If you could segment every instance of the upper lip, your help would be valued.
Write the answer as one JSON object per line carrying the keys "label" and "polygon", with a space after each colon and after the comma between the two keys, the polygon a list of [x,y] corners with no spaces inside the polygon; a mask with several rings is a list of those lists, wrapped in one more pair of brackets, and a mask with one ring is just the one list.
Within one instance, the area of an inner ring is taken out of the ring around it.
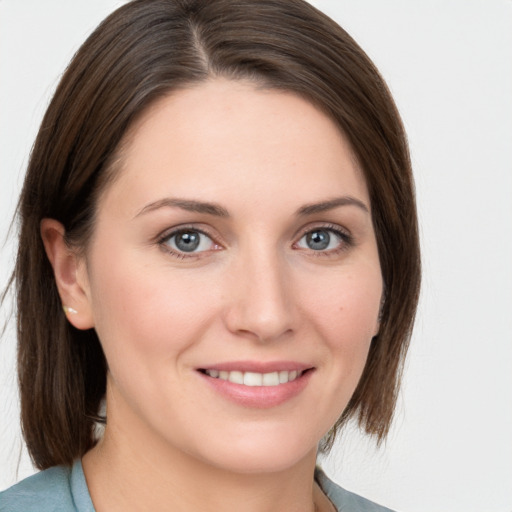
{"label": "upper lip", "polygon": [[264,374],[279,371],[303,371],[314,368],[312,365],[291,361],[272,361],[268,362],[258,361],[230,361],[228,362],[218,363],[199,367],[198,370],[238,371],[260,373]]}

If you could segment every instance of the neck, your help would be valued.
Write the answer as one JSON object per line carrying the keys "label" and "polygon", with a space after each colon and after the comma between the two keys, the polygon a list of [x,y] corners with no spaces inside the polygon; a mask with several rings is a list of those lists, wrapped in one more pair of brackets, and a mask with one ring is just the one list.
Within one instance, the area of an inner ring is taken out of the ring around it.
{"label": "neck", "polygon": [[[175,449],[160,444],[151,439],[133,434],[132,424],[129,432],[109,421],[103,439],[83,459],[84,471],[96,512],[110,511],[171,510],[175,512],[198,510],[206,512],[231,512],[238,509],[247,512],[269,512],[277,510],[285,512],[312,512],[326,509],[325,497],[314,484],[313,476],[317,453],[311,452],[291,466],[269,472],[263,470],[249,473],[239,473],[220,468]],[[145,439],[143,444],[138,439]]]}
{"label": "neck", "polygon": [[175,512],[198,510],[206,512],[225,512],[242,509],[247,512],[269,512],[277,510],[285,512],[314,512],[313,486],[314,454],[292,468],[267,474],[236,474],[189,458],[185,455],[176,454],[170,459],[162,455],[153,458],[150,454],[139,454],[132,448],[125,453],[111,450],[106,432],[106,438],[83,458],[84,470],[92,498],[97,512],[122,510],[128,512],[132,510],[171,510]]}

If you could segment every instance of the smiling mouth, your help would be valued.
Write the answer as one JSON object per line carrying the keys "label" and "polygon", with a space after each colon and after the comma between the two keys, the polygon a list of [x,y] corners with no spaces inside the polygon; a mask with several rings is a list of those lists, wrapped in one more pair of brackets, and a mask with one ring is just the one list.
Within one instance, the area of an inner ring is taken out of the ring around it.
{"label": "smiling mouth", "polygon": [[200,372],[212,378],[230,382],[236,384],[252,387],[261,386],[267,386],[271,387],[289,383],[294,381],[310,370],[310,369],[299,371],[295,370],[289,371],[285,370],[266,373],[249,372],[220,370],[212,369],[201,369]]}

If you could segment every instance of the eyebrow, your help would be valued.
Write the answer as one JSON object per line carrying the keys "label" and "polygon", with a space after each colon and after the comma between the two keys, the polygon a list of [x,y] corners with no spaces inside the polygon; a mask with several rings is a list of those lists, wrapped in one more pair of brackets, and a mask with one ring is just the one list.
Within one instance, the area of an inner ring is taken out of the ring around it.
{"label": "eyebrow", "polygon": [[345,196],[339,197],[330,200],[305,205],[297,210],[297,216],[305,216],[324,212],[342,206],[355,206],[361,209],[366,213],[369,213],[369,209],[363,201],[349,196]]}
{"label": "eyebrow", "polygon": [[[164,198],[147,205],[135,215],[135,218],[147,213],[164,207],[179,208],[187,211],[211,215],[226,218],[230,217],[229,212],[223,207],[215,203],[205,202],[195,200],[175,198]],[[355,198],[348,196],[344,196],[329,200],[305,205],[299,208],[296,213],[297,216],[306,216],[324,212],[343,206],[355,206],[369,214],[369,210],[365,203]]]}
{"label": "eyebrow", "polygon": [[176,198],[165,198],[146,205],[135,217],[137,217],[144,214],[164,207],[175,207],[191,212],[200,213],[222,217],[229,217],[229,212],[224,208],[218,204],[193,200]]}

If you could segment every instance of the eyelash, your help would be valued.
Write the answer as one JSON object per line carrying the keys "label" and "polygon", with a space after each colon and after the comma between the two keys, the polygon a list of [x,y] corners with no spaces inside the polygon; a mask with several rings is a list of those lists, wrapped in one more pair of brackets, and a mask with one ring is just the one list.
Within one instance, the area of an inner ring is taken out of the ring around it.
{"label": "eyelash", "polygon": [[191,252],[189,253],[177,251],[170,247],[168,243],[172,238],[183,233],[192,232],[201,234],[209,238],[214,245],[218,247],[223,247],[215,241],[214,237],[205,230],[192,226],[182,226],[182,227],[173,229],[164,233],[157,238],[157,243],[160,248],[167,253],[179,259],[194,258],[199,258],[209,251]]}
{"label": "eyelash", "polygon": [[[324,225],[318,225],[311,228],[304,229],[298,238],[298,241],[293,244],[293,248],[307,235],[316,231],[326,231],[332,233],[340,239],[340,245],[334,249],[328,250],[318,250],[299,248],[296,249],[307,251],[312,255],[316,257],[329,257],[338,255],[346,251],[355,245],[353,237],[347,232],[332,224],[326,224]],[[179,259],[194,258],[200,258],[210,251],[191,252],[189,253],[176,251],[169,246],[169,241],[176,236],[188,232],[192,232],[199,233],[209,238],[214,245],[218,247],[223,247],[215,241],[214,237],[205,230],[192,226],[185,226],[167,231],[157,238],[157,245],[164,251]]]}
{"label": "eyelash", "polygon": [[335,234],[340,240],[339,246],[333,249],[327,251],[323,250],[303,249],[301,248],[297,250],[307,250],[311,256],[318,257],[334,257],[348,250],[355,245],[355,241],[352,235],[348,232],[340,228],[339,226],[331,224],[325,224],[323,225],[317,225],[313,227],[309,227],[303,230],[300,235],[297,242],[294,243],[294,246],[307,235],[316,231],[326,231]]}

